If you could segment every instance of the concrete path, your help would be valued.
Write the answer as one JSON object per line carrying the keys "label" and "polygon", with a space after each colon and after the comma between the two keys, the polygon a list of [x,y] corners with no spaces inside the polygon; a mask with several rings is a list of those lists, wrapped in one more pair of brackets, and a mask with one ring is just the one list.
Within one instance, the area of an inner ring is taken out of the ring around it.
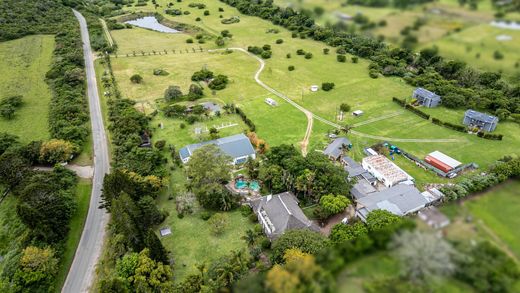
{"label": "concrete path", "polygon": [[91,49],[86,20],[80,13],[74,10],[74,14],[79,21],[84,53],[86,75],[87,79],[87,93],[88,97],[93,138],[94,154],[94,168],[92,192],[89,209],[80,241],[75,254],[73,262],[69,270],[62,292],[71,293],[87,292],[92,288],[95,277],[95,269],[102,251],[109,216],[104,209],[98,208],[101,198],[102,188],[104,177],[109,171],[110,165],[107,138],[104,126],[93,61],[93,54]]}

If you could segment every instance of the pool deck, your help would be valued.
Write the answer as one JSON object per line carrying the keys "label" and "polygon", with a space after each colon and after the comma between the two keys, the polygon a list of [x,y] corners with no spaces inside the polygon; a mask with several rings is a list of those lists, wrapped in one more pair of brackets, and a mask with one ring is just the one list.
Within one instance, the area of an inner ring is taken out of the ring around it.
{"label": "pool deck", "polygon": [[254,200],[260,197],[261,197],[261,195],[259,191],[252,190],[248,188],[240,189],[236,188],[235,185],[235,180],[234,180],[225,185],[225,186],[229,191],[235,194],[241,195],[244,199],[245,201],[249,201]]}

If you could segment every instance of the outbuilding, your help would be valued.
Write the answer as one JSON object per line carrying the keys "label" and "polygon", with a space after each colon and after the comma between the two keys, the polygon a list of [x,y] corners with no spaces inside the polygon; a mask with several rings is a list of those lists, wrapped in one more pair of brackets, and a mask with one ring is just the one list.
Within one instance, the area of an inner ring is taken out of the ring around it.
{"label": "outbuilding", "polygon": [[430,91],[423,88],[417,88],[413,93],[412,98],[417,100],[419,104],[429,108],[437,107],[441,102],[441,97],[438,95]]}
{"label": "outbuilding", "polygon": [[357,117],[362,115],[365,113],[361,110],[356,110],[352,112],[352,115]]}
{"label": "outbuilding", "polygon": [[470,109],[465,112],[463,124],[469,126],[470,128],[475,127],[485,131],[491,132],[495,130],[497,126],[499,119],[495,116],[490,115]]}
{"label": "outbuilding", "polygon": [[462,163],[438,151],[434,151],[426,156],[425,158],[425,162],[438,169],[446,173],[447,173],[456,168],[462,165]]}

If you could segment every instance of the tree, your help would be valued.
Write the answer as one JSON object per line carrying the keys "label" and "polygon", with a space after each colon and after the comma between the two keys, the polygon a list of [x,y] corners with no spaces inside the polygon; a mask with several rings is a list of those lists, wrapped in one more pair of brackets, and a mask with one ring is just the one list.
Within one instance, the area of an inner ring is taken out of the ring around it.
{"label": "tree", "polygon": [[356,222],[352,224],[346,224],[340,223],[335,225],[332,229],[329,238],[333,243],[340,244],[352,240],[356,239],[362,236],[366,236],[368,234],[368,230],[366,226],[361,222]]}
{"label": "tree", "polygon": [[19,144],[19,137],[14,135],[9,134],[4,132],[0,132],[0,155],[1,155],[10,148],[13,147],[18,146]]}
{"label": "tree", "polygon": [[452,260],[452,256],[456,253],[450,244],[440,237],[433,234],[417,231],[405,231],[393,237],[392,246],[395,249],[394,253],[397,259],[401,262],[402,266],[403,274],[413,281],[425,281],[440,276],[450,276],[455,270],[455,266]]}
{"label": "tree", "polygon": [[395,232],[402,229],[411,228],[415,225],[410,220],[406,220],[385,210],[374,210],[368,214],[366,223],[369,231],[370,238],[373,240],[376,247],[385,247],[391,239]]}
{"label": "tree", "polygon": [[6,152],[0,156],[0,184],[4,185],[10,188],[13,188],[19,185],[30,173],[29,165],[23,157],[19,154],[15,152]]}
{"label": "tree", "polygon": [[189,88],[189,100],[194,100],[198,99],[202,97],[204,93],[203,92],[203,88],[200,86],[195,84],[191,84]]}
{"label": "tree", "polygon": [[229,287],[237,281],[243,275],[247,272],[249,261],[249,259],[246,254],[242,251],[233,251],[228,255],[224,256],[214,261],[208,269],[207,276],[210,281],[209,283],[213,283],[215,288],[211,291],[221,291],[217,289]]}
{"label": "tree", "polygon": [[192,81],[205,81],[207,82],[212,79],[214,75],[213,72],[206,69],[201,69],[193,74],[191,78]]}
{"label": "tree", "polygon": [[197,188],[206,184],[217,183],[221,184],[229,181],[231,174],[230,157],[222,152],[217,146],[211,144],[202,147],[194,151],[190,159],[186,165],[186,171],[189,178],[191,179],[189,185],[193,188]]}
{"label": "tree", "polygon": [[73,144],[67,141],[59,139],[53,139],[42,143],[40,150],[40,160],[47,163],[54,164],[69,161],[72,157],[73,153],[75,152],[75,148]]}
{"label": "tree", "polygon": [[259,175],[259,169],[260,165],[259,161],[255,160],[249,157],[245,164],[245,167],[249,178],[252,179],[258,179]]}
{"label": "tree", "polygon": [[183,95],[182,91],[181,91],[179,86],[170,86],[165,90],[164,97],[167,102],[176,101],[180,99]]}
{"label": "tree", "polygon": [[340,106],[340,110],[345,113],[350,111],[351,110],[351,106],[345,103],[342,103]]}
{"label": "tree", "polygon": [[221,90],[225,88],[228,82],[228,77],[224,75],[217,75],[208,85],[209,88],[215,90]]}
{"label": "tree", "polygon": [[273,253],[272,258],[273,262],[280,263],[284,262],[284,257],[286,250],[293,248],[297,248],[303,252],[308,253],[314,255],[326,247],[326,239],[322,235],[317,232],[305,229],[301,229],[299,230],[291,230],[286,232],[275,241],[272,248]]}
{"label": "tree", "polygon": [[148,249],[144,249],[139,253],[138,262],[132,282],[132,287],[138,292],[171,292],[173,287],[173,271],[169,265],[157,262],[150,258]]}
{"label": "tree", "polygon": [[218,36],[215,41],[215,44],[220,47],[224,46],[225,44],[224,38],[222,36]]}
{"label": "tree", "polygon": [[151,259],[157,262],[165,264],[169,264],[169,259],[167,250],[165,248],[158,237],[152,229],[148,229],[147,233],[146,231],[145,242],[144,240],[145,245],[149,250],[149,255]]}
{"label": "tree", "polygon": [[463,247],[462,251],[465,257],[458,260],[458,267],[456,271],[455,277],[460,280],[469,284],[476,289],[477,292],[513,292],[514,283],[520,278],[520,272],[516,263],[501,250],[488,241],[478,243],[475,247]]}
{"label": "tree", "polygon": [[140,84],[143,80],[142,76],[139,75],[139,74],[135,74],[130,77],[130,81],[135,84]]}
{"label": "tree", "polygon": [[213,235],[218,236],[219,236],[223,233],[227,226],[229,221],[227,214],[221,213],[217,213],[213,215],[212,215],[208,221],[209,226],[210,224],[210,229]]}
{"label": "tree", "polygon": [[35,176],[20,192],[19,196],[20,200],[16,208],[20,220],[30,229],[35,238],[39,239],[47,243],[55,243],[63,239],[67,234],[69,230],[69,221],[76,208],[76,204],[70,193],[61,186],[47,182],[49,178],[44,178]]}
{"label": "tree", "polygon": [[290,71],[294,71],[295,70],[295,66],[291,65],[289,66],[288,67],[289,72]]}
{"label": "tree", "polygon": [[324,91],[328,91],[332,90],[335,86],[336,85],[332,82],[325,82],[323,83],[322,84],[322,88]]}
{"label": "tree", "polygon": [[325,195],[321,197],[320,202],[320,206],[325,212],[328,216],[334,215],[340,213],[345,210],[346,207],[351,204],[350,200],[346,197],[342,195],[336,195],[328,194],[330,195]]}
{"label": "tree", "polygon": [[45,292],[52,291],[54,281],[58,268],[58,259],[54,256],[54,252],[50,247],[40,248],[33,246],[28,246],[22,251],[22,255],[20,259],[19,267],[13,278],[16,285],[24,289],[22,291],[33,292]]}
{"label": "tree", "polygon": [[276,293],[295,292],[330,292],[334,291],[334,280],[331,275],[315,262],[315,258],[311,254],[305,253],[298,249],[288,249],[284,255],[285,265],[275,264],[267,273],[265,283],[266,287],[272,292]]}
{"label": "tree", "polygon": [[13,105],[9,104],[0,104],[0,115],[4,118],[9,120],[13,118],[15,113],[15,108]]}
{"label": "tree", "polygon": [[163,221],[165,217],[159,210],[156,204],[154,199],[150,196],[146,195],[140,199],[137,203],[137,208],[138,206],[140,212],[139,223],[141,227],[145,230],[154,226],[155,225],[159,224]]}

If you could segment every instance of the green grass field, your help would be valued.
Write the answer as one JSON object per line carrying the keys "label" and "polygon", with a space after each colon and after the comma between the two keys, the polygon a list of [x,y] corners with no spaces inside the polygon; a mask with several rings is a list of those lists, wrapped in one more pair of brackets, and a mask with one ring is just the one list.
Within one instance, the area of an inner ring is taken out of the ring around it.
{"label": "green grass field", "polygon": [[[168,200],[167,195],[162,195],[159,201],[159,207],[169,212],[169,216],[164,223],[161,224],[159,228],[166,227],[171,227],[172,234],[163,238],[162,241],[166,248],[171,251],[175,264],[175,277],[177,281],[181,281],[185,276],[197,272],[196,265],[204,263],[208,264],[217,258],[228,254],[233,250],[239,250],[246,247],[245,241],[241,239],[246,230],[254,228],[252,223],[237,210],[225,213],[228,217],[228,224],[223,234],[219,236],[215,236],[211,233],[208,223],[200,218],[200,210],[190,215],[186,215],[181,219],[178,218],[174,199]],[[172,180],[176,183],[170,187],[177,192],[184,190],[184,186],[180,182],[185,183],[185,178],[182,170],[178,169],[173,173]]]}
{"label": "green grass field", "polygon": [[23,142],[29,142],[33,140],[39,140],[48,138],[48,110],[51,94],[49,87],[45,82],[45,75],[50,67],[54,45],[54,37],[46,35],[35,35],[26,37],[19,39],[0,43],[0,98],[15,95],[22,95],[24,104],[16,111],[15,117],[11,120],[6,120],[0,117],[0,131],[18,135]]}
{"label": "green grass field", "polygon": [[[0,274],[3,272],[4,266],[8,261],[8,259],[15,257],[21,248],[21,242],[27,230],[24,224],[19,219],[16,213],[16,198],[9,194],[0,204],[0,254],[4,259],[4,261],[0,262]],[[0,194],[3,194],[4,189],[0,186]]]}
{"label": "green grass field", "polygon": [[60,266],[56,280],[55,292],[60,292],[67,275],[72,262],[83,231],[84,224],[89,207],[92,184],[90,180],[80,179],[79,183],[76,190],[76,194],[77,208],[70,222],[70,231],[65,244],[65,250],[60,263]]}
{"label": "green grass field", "polygon": [[520,234],[517,232],[520,225],[520,218],[517,216],[520,211],[520,180],[515,181],[510,181],[480,195],[471,200],[467,201],[465,204],[471,214],[480,220],[496,234],[513,252],[520,260]]}

